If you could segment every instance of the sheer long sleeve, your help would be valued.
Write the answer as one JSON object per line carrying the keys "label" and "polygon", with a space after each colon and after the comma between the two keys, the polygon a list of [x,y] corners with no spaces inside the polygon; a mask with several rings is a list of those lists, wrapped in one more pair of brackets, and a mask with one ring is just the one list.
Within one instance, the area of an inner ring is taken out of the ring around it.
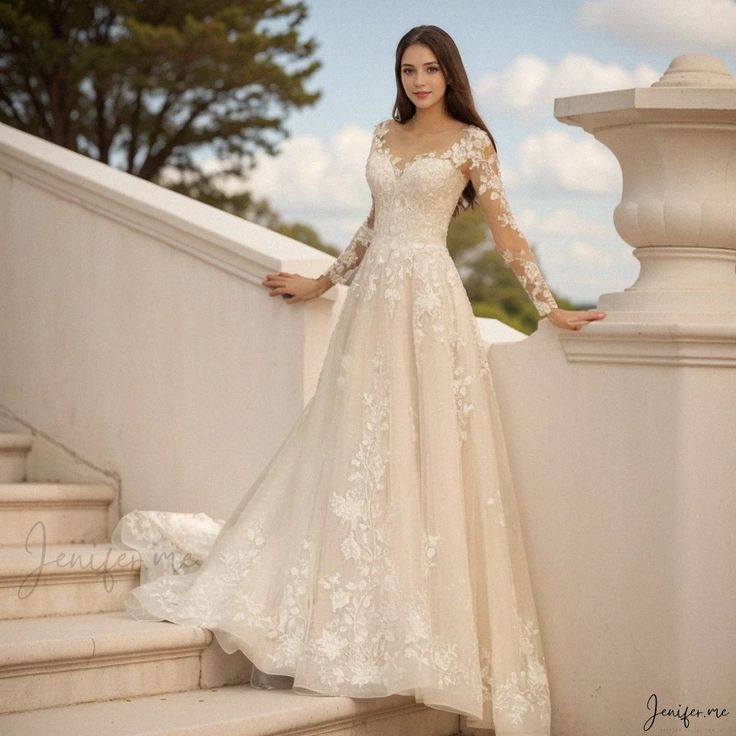
{"label": "sheer long sleeve", "polygon": [[475,127],[468,149],[469,174],[476,192],[476,197],[491,231],[497,250],[522,285],[540,316],[545,316],[554,308],[558,306],[542,275],[537,262],[524,235],[517,226],[507,200],[501,178],[497,155],[489,137],[483,130]]}
{"label": "sheer long sleeve", "polygon": [[333,284],[341,283],[349,286],[372,240],[375,206],[372,205],[370,212],[355,233],[348,245],[339,255],[334,262],[322,275],[328,277]]}

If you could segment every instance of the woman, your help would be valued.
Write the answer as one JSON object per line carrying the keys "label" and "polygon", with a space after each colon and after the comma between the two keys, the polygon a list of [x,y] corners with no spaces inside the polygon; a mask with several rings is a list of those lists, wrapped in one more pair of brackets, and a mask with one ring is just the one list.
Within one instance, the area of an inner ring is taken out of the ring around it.
{"label": "woman", "polygon": [[[374,201],[369,214],[342,255],[316,280],[289,273],[269,274],[262,285],[291,304],[315,298],[337,282],[351,285],[329,344],[316,392],[277,451],[225,523],[203,515],[133,511],[122,518],[112,539],[142,550],[145,583],[128,594],[125,605],[135,617],[210,627],[226,652],[243,651],[254,664],[254,686],[291,686],[300,693],[376,697],[402,693],[433,707],[469,716],[470,726],[495,729],[497,736],[550,734],[549,688],[501,422],[486,354],[468,298],[446,246],[447,226],[453,214],[475,203],[481,207],[501,255],[520,280],[539,313],[566,330],[605,316],[603,312],[559,310],[510,211],[503,191],[494,142],[475,109],[463,64],[453,40],[436,26],[418,26],[401,38],[396,53],[397,98],[393,118],[377,124],[365,170]],[[165,565],[153,563],[154,551],[174,552]],[[195,571],[173,568],[186,557]]]}

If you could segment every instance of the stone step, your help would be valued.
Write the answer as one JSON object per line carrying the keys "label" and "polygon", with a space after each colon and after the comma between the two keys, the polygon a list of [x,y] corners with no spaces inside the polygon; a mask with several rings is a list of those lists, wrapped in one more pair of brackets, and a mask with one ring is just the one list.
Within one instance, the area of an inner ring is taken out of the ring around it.
{"label": "stone step", "polygon": [[0,545],[25,544],[39,545],[48,544],[105,542],[109,540],[108,521],[108,509],[116,494],[114,487],[107,484],[91,483],[29,483],[0,483]]}
{"label": "stone step", "polygon": [[288,690],[258,690],[245,685],[91,703],[20,713],[0,715],[0,733],[15,736],[184,736],[313,736],[328,733],[332,736],[454,736],[460,732],[459,716],[416,703],[412,697],[396,695],[385,698],[361,698],[304,695]]}
{"label": "stone step", "polygon": [[0,433],[0,483],[11,482],[21,482],[26,479],[27,467],[27,456],[33,444],[33,436],[29,434],[11,433]]}
{"label": "stone step", "polygon": [[200,627],[179,625],[166,622],[140,622],[121,611],[69,616],[50,616],[0,621],[0,713],[4,713],[68,705],[105,699],[141,696],[248,682],[252,666],[242,653],[225,654],[210,631]]}
{"label": "stone step", "polygon": [[79,614],[123,610],[125,593],[140,584],[141,557],[137,551],[114,548],[109,542],[98,544],[49,544],[41,546],[0,546],[0,619],[9,619]]}

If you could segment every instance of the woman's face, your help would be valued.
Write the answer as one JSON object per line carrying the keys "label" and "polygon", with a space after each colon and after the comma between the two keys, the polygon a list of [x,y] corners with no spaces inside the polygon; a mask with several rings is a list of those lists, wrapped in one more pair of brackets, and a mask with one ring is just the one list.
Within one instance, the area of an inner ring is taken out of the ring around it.
{"label": "woman's face", "polygon": [[418,109],[427,109],[436,104],[442,104],[446,87],[446,80],[434,54],[429,47],[421,43],[414,43],[406,48],[401,59],[401,78],[403,87],[408,97]]}

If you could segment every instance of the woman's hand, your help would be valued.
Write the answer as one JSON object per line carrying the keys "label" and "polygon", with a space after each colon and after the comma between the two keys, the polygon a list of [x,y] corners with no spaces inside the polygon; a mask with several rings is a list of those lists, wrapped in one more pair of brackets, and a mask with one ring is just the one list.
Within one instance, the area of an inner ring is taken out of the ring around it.
{"label": "woman's hand", "polygon": [[579,330],[585,325],[592,321],[602,319],[606,316],[605,312],[598,310],[565,310],[558,308],[554,308],[546,315],[550,322],[563,329],[575,330]]}
{"label": "woman's hand", "polygon": [[326,282],[332,283],[325,277],[320,277],[316,279],[305,277],[298,274],[281,272],[272,274],[267,274],[265,279],[260,283],[270,290],[269,296],[282,296],[287,303],[295,303],[316,298],[329,288]]}

